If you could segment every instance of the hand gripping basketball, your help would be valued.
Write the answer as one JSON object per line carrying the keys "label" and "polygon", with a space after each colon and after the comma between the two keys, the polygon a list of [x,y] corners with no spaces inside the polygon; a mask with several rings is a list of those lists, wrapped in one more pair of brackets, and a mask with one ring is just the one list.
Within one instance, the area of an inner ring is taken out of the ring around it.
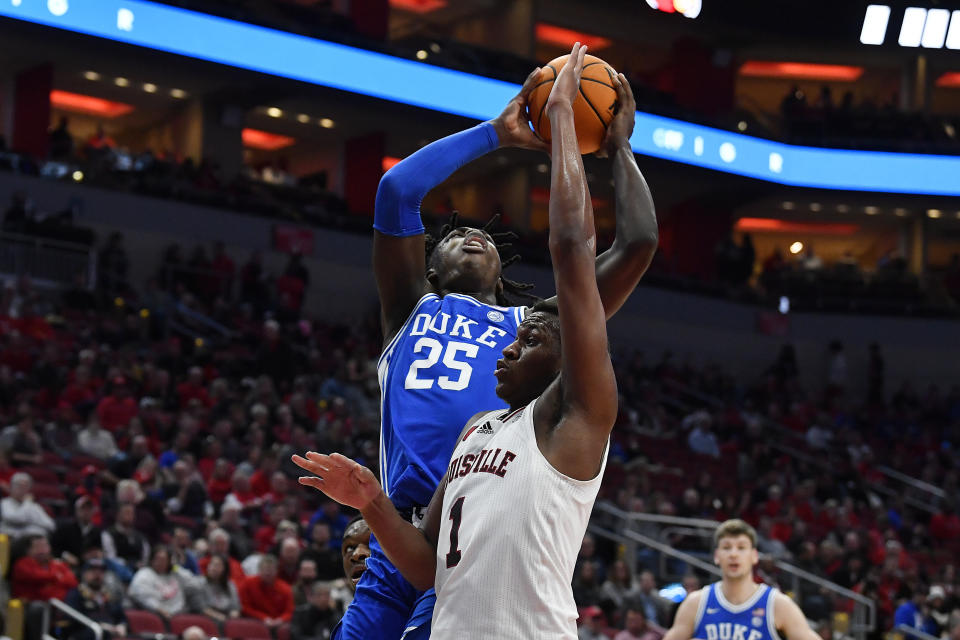
{"label": "hand gripping basketball", "polygon": [[580,84],[587,47],[577,42],[572,48],[569,59],[572,63],[565,64],[558,74],[555,80],[546,104],[545,110],[548,115],[552,108],[563,105],[571,108],[579,93]]}
{"label": "hand gripping basketball", "polygon": [[299,483],[319,490],[335,501],[359,510],[366,508],[382,491],[377,479],[370,470],[349,458],[337,453],[326,455],[308,451],[305,458],[295,454],[291,458],[294,463],[315,476],[300,476]]}

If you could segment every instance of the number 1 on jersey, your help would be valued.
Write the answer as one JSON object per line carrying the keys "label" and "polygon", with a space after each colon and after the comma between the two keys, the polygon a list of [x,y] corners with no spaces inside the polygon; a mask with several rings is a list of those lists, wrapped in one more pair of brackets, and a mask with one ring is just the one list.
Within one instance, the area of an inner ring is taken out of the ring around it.
{"label": "number 1 on jersey", "polygon": [[452,522],[450,532],[450,550],[446,555],[446,565],[448,569],[456,566],[461,561],[461,552],[458,547],[458,538],[459,530],[462,520],[462,510],[465,496],[460,496],[451,507],[449,518]]}

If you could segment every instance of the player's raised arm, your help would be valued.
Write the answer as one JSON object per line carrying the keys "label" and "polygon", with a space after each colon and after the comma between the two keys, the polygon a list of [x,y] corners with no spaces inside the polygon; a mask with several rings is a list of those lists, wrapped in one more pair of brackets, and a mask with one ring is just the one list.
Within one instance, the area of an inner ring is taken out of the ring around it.
{"label": "player's raised arm", "polygon": [[[305,458],[298,455],[292,456],[292,461],[305,470],[316,475],[299,477],[299,483],[319,490],[335,501],[359,510],[389,559],[410,583],[421,591],[433,587],[436,568],[436,542],[439,530],[439,520],[434,514],[441,510],[445,482],[441,484],[431,503],[425,522],[433,522],[434,531],[422,530],[402,518],[382,489],[374,474],[367,468],[340,454],[325,455],[309,451]],[[438,499],[439,505],[434,507]]]}
{"label": "player's raised arm", "polygon": [[425,195],[463,165],[499,147],[505,146],[545,150],[547,146],[533,134],[527,123],[526,100],[537,78],[538,68],[528,77],[519,94],[512,99],[496,119],[431,143],[394,166],[381,178],[376,197],[374,224],[373,264],[381,306],[381,319],[385,340],[389,340],[401,327],[417,302],[426,293],[424,228],[420,215],[420,204]]}
{"label": "player's raised arm", "polygon": [[696,613],[700,602],[700,598],[705,597],[701,589],[688,595],[680,605],[675,616],[673,624],[664,636],[663,640],[691,640],[695,631]]}
{"label": "player's raised arm", "polygon": [[638,166],[629,140],[634,130],[636,106],[632,90],[625,75],[620,73],[615,80],[619,109],[608,127],[600,155],[613,157],[616,211],[616,235],[612,246],[596,259],[596,278],[606,317],[610,318],[625,302],[651,263],[658,244],[658,227],[652,195]]}
{"label": "player's raised arm", "polygon": [[572,104],[577,95],[586,47],[577,43],[555,82],[546,106],[552,132],[552,172],[549,211],[549,244],[556,284],[562,361],[559,385],[554,383],[545,395],[562,394],[558,403],[552,398],[542,406],[560,406],[559,424],[543,451],[558,470],[577,479],[590,479],[596,476],[617,411],[616,383],[609,355],[604,311],[596,280],[596,235],[591,201],[575,131]]}

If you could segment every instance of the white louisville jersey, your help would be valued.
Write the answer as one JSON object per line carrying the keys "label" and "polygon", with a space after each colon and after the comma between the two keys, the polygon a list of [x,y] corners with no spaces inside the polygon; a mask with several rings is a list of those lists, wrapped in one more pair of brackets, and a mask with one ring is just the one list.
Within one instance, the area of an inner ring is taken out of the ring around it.
{"label": "white louisville jersey", "polygon": [[442,640],[464,637],[527,640],[577,639],[577,612],[571,586],[575,563],[600,484],[606,462],[606,450],[599,474],[589,481],[578,481],[559,472],[543,456],[537,445],[533,420],[535,402],[522,409],[491,411],[474,421],[458,441],[448,468],[440,532],[437,545],[436,604],[433,615],[431,639]]}

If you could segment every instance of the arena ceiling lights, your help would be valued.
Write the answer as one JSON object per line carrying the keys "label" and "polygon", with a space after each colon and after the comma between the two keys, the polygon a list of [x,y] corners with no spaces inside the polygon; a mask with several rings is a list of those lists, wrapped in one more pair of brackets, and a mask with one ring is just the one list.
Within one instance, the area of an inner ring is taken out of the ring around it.
{"label": "arena ceiling lights", "polygon": [[[921,47],[931,49],[949,48],[960,51],[960,10],[951,11],[947,9],[917,7],[905,7],[903,12],[897,42],[900,46],[911,48]],[[861,43],[871,45],[881,45],[885,43],[892,11],[890,5],[870,4],[866,10],[860,36]]]}
{"label": "arena ceiling lights", "polygon": [[[0,1],[0,15],[130,44],[475,119],[486,120],[497,116],[519,88],[516,84],[470,74],[177,8],[142,0],[61,0],[13,3]],[[960,196],[960,157],[815,148],[790,145],[637,111],[637,123],[630,143],[636,153],[787,185],[831,189]]]}

